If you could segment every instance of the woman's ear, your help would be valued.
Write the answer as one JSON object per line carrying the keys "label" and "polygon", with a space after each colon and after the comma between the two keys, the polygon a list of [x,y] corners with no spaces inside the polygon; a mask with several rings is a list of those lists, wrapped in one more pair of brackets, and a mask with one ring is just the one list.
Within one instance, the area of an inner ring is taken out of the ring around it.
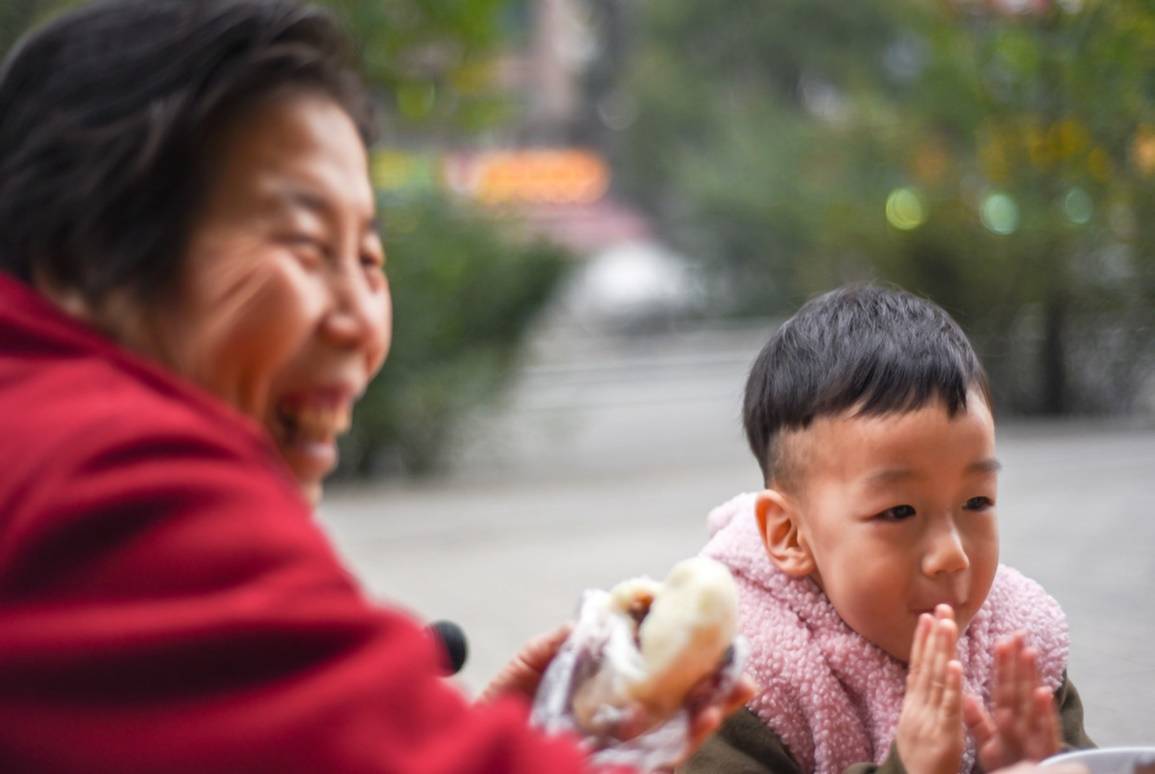
{"label": "woman's ear", "polygon": [[775,489],[766,489],[758,494],[755,503],[755,513],[759,530],[768,556],[776,567],[791,577],[806,577],[815,571],[814,561],[806,541],[799,531],[799,514],[791,500]]}

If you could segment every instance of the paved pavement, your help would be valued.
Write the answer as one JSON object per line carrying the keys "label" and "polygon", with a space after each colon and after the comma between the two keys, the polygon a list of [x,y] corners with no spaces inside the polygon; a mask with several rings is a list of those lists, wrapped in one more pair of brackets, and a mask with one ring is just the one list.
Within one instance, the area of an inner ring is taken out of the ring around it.
{"label": "paved pavement", "polygon": [[[426,619],[447,618],[459,622],[468,634],[472,654],[461,679],[467,690],[478,690],[525,639],[558,623],[572,611],[580,591],[643,573],[661,577],[673,562],[696,552],[704,540],[704,513],[717,502],[757,484],[757,475],[737,428],[738,395],[756,336],[730,332],[633,351],[621,350],[572,368],[556,362],[529,369],[504,410],[477,425],[461,447],[458,472],[448,480],[426,485],[392,485],[331,492],[321,515],[339,546],[373,595],[407,606]],[[1004,560],[1042,582],[1068,611],[1072,634],[1071,675],[1084,698],[1089,732],[1100,744],[1155,743],[1155,422],[1013,424],[1000,428],[1000,456],[1005,464],[1000,497]]]}

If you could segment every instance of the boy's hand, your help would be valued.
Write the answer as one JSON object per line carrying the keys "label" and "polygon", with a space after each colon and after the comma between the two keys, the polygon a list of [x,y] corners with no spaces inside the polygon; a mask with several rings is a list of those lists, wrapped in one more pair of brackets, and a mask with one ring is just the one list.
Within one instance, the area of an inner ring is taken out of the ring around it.
{"label": "boy's hand", "polygon": [[965,741],[962,718],[962,666],[954,657],[958,632],[951,607],[939,604],[934,615],[924,614],[920,617],[913,641],[905,696],[897,730],[896,743],[901,760],[910,774],[954,774],[960,767]]}
{"label": "boy's hand", "polygon": [[1039,761],[1059,752],[1061,744],[1058,715],[1051,691],[1040,683],[1037,668],[1037,653],[1026,646],[1024,634],[1018,633],[996,645],[995,679],[993,688],[994,718],[989,715],[977,699],[968,696],[965,701],[964,719],[976,742],[980,764],[986,772],[1023,761]]}

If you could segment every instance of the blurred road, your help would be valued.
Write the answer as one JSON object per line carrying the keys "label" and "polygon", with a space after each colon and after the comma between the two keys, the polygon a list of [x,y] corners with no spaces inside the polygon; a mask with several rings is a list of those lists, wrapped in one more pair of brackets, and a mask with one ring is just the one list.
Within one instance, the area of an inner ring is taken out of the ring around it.
{"label": "blurred road", "polygon": [[[449,480],[425,486],[394,485],[329,492],[321,517],[346,557],[374,596],[407,606],[426,619],[449,618],[463,625],[472,652],[461,682],[475,692],[529,636],[554,626],[571,613],[582,588],[607,586],[636,574],[662,577],[673,562],[695,553],[705,540],[704,515],[728,496],[758,486],[758,472],[739,435],[738,407],[745,371],[766,331],[735,330],[597,346],[581,352],[547,348],[553,355],[538,355],[502,411],[475,426],[458,454],[459,472]],[[1100,745],[1155,742],[1155,425],[1149,420],[1126,423],[1011,424],[1000,428],[999,454],[1005,465],[1000,496],[1003,560],[1040,581],[1064,606],[1072,626],[1071,676],[1083,695],[1089,732]]]}

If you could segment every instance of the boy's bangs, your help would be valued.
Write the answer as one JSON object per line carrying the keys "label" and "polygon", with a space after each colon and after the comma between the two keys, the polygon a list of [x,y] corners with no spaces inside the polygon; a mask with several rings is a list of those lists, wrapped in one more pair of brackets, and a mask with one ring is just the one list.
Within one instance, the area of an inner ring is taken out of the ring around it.
{"label": "boy's bangs", "polygon": [[967,409],[968,393],[973,389],[994,410],[985,371],[962,330],[944,310],[929,301],[897,289],[870,285],[845,287],[811,300],[775,332],[754,363],[747,382],[743,414],[748,443],[769,478],[777,464],[774,446],[780,432],[807,429],[815,419],[828,416],[876,416],[914,411],[938,402],[952,418]]}

